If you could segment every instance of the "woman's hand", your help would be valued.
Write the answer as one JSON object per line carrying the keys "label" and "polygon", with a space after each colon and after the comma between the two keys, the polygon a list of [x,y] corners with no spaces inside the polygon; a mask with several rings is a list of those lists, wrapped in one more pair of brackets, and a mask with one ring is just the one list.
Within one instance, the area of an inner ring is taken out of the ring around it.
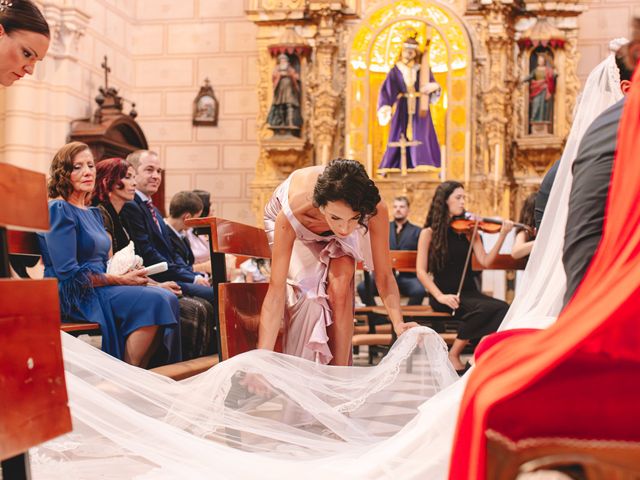
{"label": "woman's hand", "polygon": [[401,322],[403,323],[398,323],[394,325],[394,330],[397,336],[400,337],[403,333],[412,328],[420,326],[419,325],[419,324],[415,322]]}
{"label": "woman's hand", "polygon": [[243,379],[239,382],[241,385],[246,387],[249,393],[259,396],[263,398],[273,396],[275,392],[262,375],[255,373],[246,373]]}
{"label": "woman's hand", "polygon": [[509,220],[504,220],[502,224],[502,226],[500,232],[501,235],[506,236],[512,229],[514,225],[513,221]]}
{"label": "woman's hand", "polygon": [[436,297],[436,301],[441,304],[445,305],[453,309],[453,310],[457,310],[459,306],[459,298],[457,295],[449,294],[442,294]]}
{"label": "woman's hand", "polygon": [[130,271],[125,274],[118,276],[120,285],[141,286],[148,285],[149,279],[146,275],[146,269],[139,269]]}

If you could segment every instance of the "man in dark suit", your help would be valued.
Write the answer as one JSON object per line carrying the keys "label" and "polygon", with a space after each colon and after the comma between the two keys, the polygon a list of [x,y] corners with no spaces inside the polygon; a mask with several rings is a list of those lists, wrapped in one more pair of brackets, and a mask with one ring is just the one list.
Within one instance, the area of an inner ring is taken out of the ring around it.
{"label": "man in dark suit", "polygon": [[160,262],[168,262],[168,271],[152,276],[158,282],[169,281],[174,281],[178,283],[184,295],[200,297],[213,303],[215,299],[213,289],[206,278],[195,273],[191,267],[181,262],[176,263],[174,248],[171,243],[168,226],[164,223],[161,213],[152,203],[151,197],[160,188],[162,170],[159,159],[156,153],[149,151],[141,150],[131,154],[126,158],[132,165],[136,173],[137,190],[134,200],[126,203],[120,214],[129,224],[131,237],[135,245],[136,253],[142,257],[146,267]]}
{"label": "man in dark suit", "polygon": [[[563,263],[567,279],[567,286],[564,298],[564,306],[569,302],[583,278],[597,248],[602,236],[606,205],[617,142],[617,134],[625,99],[623,98],[596,118],[586,131],[580,144],[576,158],[572,167],[573,179],[569,201],[569,207],[563,247]],[[631,62],[626,58],[634,42],[619,49],[616,55],[616,63],[620,72],[622,92],[626,95],[630,87],[633,71],[627,65],[635,64],[636,60]]]}
{"label": "man in dark suit", "polygon": [[176,264],[192,267],[195,260],[194,255],[188,240],[184,235],[184,231],[186,227],[185,222],[191,218],[197,218],[201,215],[203,208],[203,203],[199,195],[191,191],[182,191],[175,194],[171,200],[169,210],[169,216],[164,220],[167,226],[170,239],[175,253],[174,258]]}
{"label": "man in dark suit", "polygon": [[[393,206],[393,210],[394,220],[390,222],[389,241],[391,250],[416,250],[421,228],[413,224],[408,221],[409,209],[409,200],[405,196],[394,197]],[[425,290],[417,278],[415,273],[407,272],[400,272],[396,274],[397,284],[401,295],[409,297],[408,305],[421,305],[426,294]],[[374,297],[378,294],[372,274],[372,291],[368,293],[364,281],[357,286],[358,293],[362,301],[367,305],[375,305]]]}

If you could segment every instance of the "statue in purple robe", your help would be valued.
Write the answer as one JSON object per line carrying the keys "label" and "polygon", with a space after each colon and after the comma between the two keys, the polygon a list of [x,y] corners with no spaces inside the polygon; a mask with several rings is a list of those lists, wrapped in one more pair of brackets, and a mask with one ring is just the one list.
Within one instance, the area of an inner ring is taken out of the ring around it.
{"label": "statue in purple robe", "polygon": [[[390,122],[389,143],[379,167],[381,169],[402,168],[402,150],[405,150],[406,169],[424,166],[440,168],[441,164],[441,155],[438,141],[429,109],[427,104],[434,103],[439,99],[441,91],[428,67],[428,58],[421,59],[418,42],[410,36],[403,44],[400,59],[388,73],[380,91],[377,114],[379,123],[384,126]],[[421,74],[429,75],[421,81]]]}

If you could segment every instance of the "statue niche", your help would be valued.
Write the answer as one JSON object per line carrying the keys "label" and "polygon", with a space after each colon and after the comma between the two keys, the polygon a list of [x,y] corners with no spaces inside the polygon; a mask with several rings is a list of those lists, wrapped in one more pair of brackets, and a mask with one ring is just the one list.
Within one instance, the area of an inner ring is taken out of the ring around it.
{"label": "statue niche", "polygon": [[272,78],[274,90],[272,104],[268,115],[267,122],[274,135],[279,136],[292,135],[300,138],[300,132],[303,122],[300,109],[301,101],[300,64],[299,57],[295,54],[280,53],[277,57],[276,65],[273,71]]}
{"label": "statue niche", "polygon": [[553,67],[553,53],[549,48],[543,47],[538,47],[531,51],[529,62],[529,75],[523,79],[523,83],[529,83],[528,108],[528,133],[532,135],[546,135],[553,134],[554,102],[555,97],[557,73]]}

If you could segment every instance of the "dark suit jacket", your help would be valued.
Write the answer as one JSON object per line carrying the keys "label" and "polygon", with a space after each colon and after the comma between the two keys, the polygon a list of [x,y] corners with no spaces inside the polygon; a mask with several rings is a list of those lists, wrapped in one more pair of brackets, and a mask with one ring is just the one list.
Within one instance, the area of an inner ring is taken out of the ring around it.
{"label": "dark suit jacket", "polygon": [[182,264],[188,266],[193,266],[195,259],[193,253],[189,245],[185,241],[185,239],[174,232],[171,228],[167,228],[171,243],[175,254],[174,257],[176,264]]}
{"label": "dark suit jacket", "polygon": [[174,250],[169,235],[169,229],[165,224],[161,214],[156,208],[156,216],[160,224],[162,232],[159,231],[149,210],[137,193],[134,200],[126,203],[120,214],[129,227],[129,233],[135,245],[136,253],[142,257],[145,265],[149,266],[161,262],[168,262],[168,270],[152,277],[158,281],[173,281],[190,283],[194,281],[195,275],[192,269],[181,263],[176,263]]}
{"label": "dark suit jacket", "polygon": [[[421,232],[421,228],[409,222],[405,224],[403,229],[400,234],[399,238],[396,241],[396,228],[395,221],[390,221],[389,241],[391,250],[417,250],[419,236]],[[397,276],[408,277],[415,277],[415,273],[405,272],[400,272]]]}
{"label": "dark suit jacket", "polygon": [[567,288],[564,299],[565,306],[579,285],[602,237],[605,210],[617,141],[617,134],[624,103],[624,98],[598,116],[586,131],[578,149],[578,153],[573,165],[573,181],[570,194],[568,215],[563,248],[563,263],[567,279]]}

